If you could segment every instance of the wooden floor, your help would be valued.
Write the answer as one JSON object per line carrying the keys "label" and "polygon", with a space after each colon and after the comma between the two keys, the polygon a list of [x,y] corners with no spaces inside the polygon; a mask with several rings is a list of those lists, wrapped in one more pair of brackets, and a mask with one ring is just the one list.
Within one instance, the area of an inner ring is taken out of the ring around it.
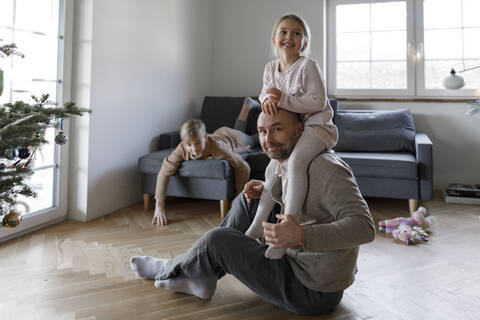
{"label": "wooden floor", "polygon": [[[152,281],[136,279],[129,266],[129,258],[133,255],[150,255],[168,258],[184,252],[201,234],[220,223],[218,201],[180,200],[168,200],[169,226],[159,228],[150,225],[153,211],[145,212],[140,203],[89,223],[63,222],[0,245],[0,319],[246,319],[450,319],[480,319],[480,206],[447,205],[437,196],[435,200],[424,204],[435,219],[434,233],[428,243],[411,246],[396,243],[388,236],[378,233],[374,242],[361,247],[358,265],[359,271],[356,282],[346,290],[343,300],[333,313],[320,317],[301,317],[267,303],[229,275],[219,281],[217,292],[211,301],[204,301],[189,295],[174,293],[154,288]],[[367,199],[375,220],[408,215],[408,201],[382,199]]]}

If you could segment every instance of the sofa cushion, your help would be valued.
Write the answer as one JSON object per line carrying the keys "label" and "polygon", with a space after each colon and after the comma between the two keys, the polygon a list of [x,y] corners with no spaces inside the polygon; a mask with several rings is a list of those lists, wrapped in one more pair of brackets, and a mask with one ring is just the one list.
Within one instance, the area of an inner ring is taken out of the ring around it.
{"label": "sofa cushion", "polygon": [[416,159],[414,155],[410,153],[401,152],[395,153],[357,152],[336,152],[336,155],[345,161],[352,169],[355,175],[359,177],[373,177],[390,178],[413,179],[417,179],[418,176]]}
{"label": "sofa cushion", "polygon": [[[224,179],[231,176],[233,174],[233,170],[226,160],[209,159],[200,161],[196,160],[184,161],[179,167],[176,174],[182,177],[211,178],[214,179]],[[173,148],[164,150],[148,154],[139,158],[138,163],[139,171],[144,174],[157,174],[159,172],[164,158],[168,156],[175,149]]]}
{"label": "sofa cushion", "polygon": [[205,124],[207,133],[211,133],[220,127],[225,126],[233,128],[236,120],[241,109],[245,98],[243,97],[218,97],[206,96],[203,102],[201,115],[201,119]]}
{"label": "sofa cushion", "polygon": [[337,113],[334,120],[339,132],[339,139],[335,149],[336,151],[387,152],[398,152],[405,151],[415,154],[415,128],[412,113],[407,109],[400,110],[388,111],[354,110],[346,111],[342,110]]}

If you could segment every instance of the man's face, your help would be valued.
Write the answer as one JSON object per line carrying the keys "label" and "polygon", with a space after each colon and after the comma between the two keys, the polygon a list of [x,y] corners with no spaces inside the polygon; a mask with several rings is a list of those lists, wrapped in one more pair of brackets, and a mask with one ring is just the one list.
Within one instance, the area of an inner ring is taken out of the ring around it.
{"label": "man's face", "polygon": [[205,148],[206,143],[207,139],[207,135],[203,137],[197,138],[191,138],[189,141],[183,142],[188,152],[194,156],[198,156],[202,153]]}
{"label": "man's face", "polygon": [[262,112],[259,117],[257,123],[257,129],[259,133],[260,144],[264,152],[272,159],[283,161],[288,158],[303,130],[303,124],[297,119],[296,115],[282,109],[275,115],[269,116]]}

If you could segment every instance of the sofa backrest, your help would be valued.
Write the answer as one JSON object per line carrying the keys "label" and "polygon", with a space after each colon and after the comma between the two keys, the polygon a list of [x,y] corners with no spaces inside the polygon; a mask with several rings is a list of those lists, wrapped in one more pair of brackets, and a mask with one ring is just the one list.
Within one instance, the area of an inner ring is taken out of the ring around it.
{"label": "sofa backrest", "polygon": [[[237,117],[242,107],[245,97],[229,97],[205,96],[203,103],[200,119],[205,123],[206,127],[207,133],[211,133],[220,127],[225,126],[233,128]],[[248,115],[246,133],[250,135],[257,133],[257,129],[256,129],[258,117],[261,111],[260,102],[258,107],[254,107]],[[338,108],[336,99],[330,99],[330,103],[334,112],[334,119]],[[258,97],[251,97],[255,100],[258,101]]]}
{"label": "sofa backrest", "polygon": [[415,129],[413,116],[410,110],[406,109],[400,109],[396,110],[337,110],[334,120],[335,125],[337,126],[339,135],[337,144],[334,149],[337,151],[360,152],[404,152],[415,153]]}
{"label": "sofa backrest", "polygon": [[222,97],[206,96],[204,99],[200,118],[205,123],[206,127],[207,133],[211,133],[220,127],[225,126],[233,128],[237,117],[242,107],[244,101],[244,97]]}

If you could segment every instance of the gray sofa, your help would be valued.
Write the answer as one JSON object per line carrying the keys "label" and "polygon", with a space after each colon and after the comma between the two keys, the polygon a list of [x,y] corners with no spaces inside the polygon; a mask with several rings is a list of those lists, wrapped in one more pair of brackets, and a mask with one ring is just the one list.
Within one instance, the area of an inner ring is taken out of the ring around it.
{"label": "gray sofa", "polygon": [[[336,154],[351,166],[363,195],[367,197],[376,197],[409,199],[410,210],[416,209],[418,200],[432,200],[433,174],[432,143],[426,134],[415,132],[412,114],[407,110],[382,111],[376,110],[339,110],[336,100],[330,100],[334,113],[334,121],[339,130],[339,140],[335,150]],[[201,198],[205,199],[220,200],[220,209],[222,217],[226,214],[228,203],[235,195],[233,170],[226,160],[198,160],[182,162],[176,175],[171,177],[166,196]],[[180,141],[178,131],[160,134],[158,151],[140,157],[138,163],[141,180],[141,191],[144,195],[144,206],[147,211],[151,197],[155,192],[156,177],[163,161]],[[204,122],[209,133],[222,126],[233,127],[237,116],[243,104],[244,97],[205,97],[200,118]],[[264,172],[269,160],[259,146],[250,152],[241,155],[251,165],[251,179],[264,179]],[[260,112],[259,105],[248,114],[246,133],[256,134],[256,120]]]}

